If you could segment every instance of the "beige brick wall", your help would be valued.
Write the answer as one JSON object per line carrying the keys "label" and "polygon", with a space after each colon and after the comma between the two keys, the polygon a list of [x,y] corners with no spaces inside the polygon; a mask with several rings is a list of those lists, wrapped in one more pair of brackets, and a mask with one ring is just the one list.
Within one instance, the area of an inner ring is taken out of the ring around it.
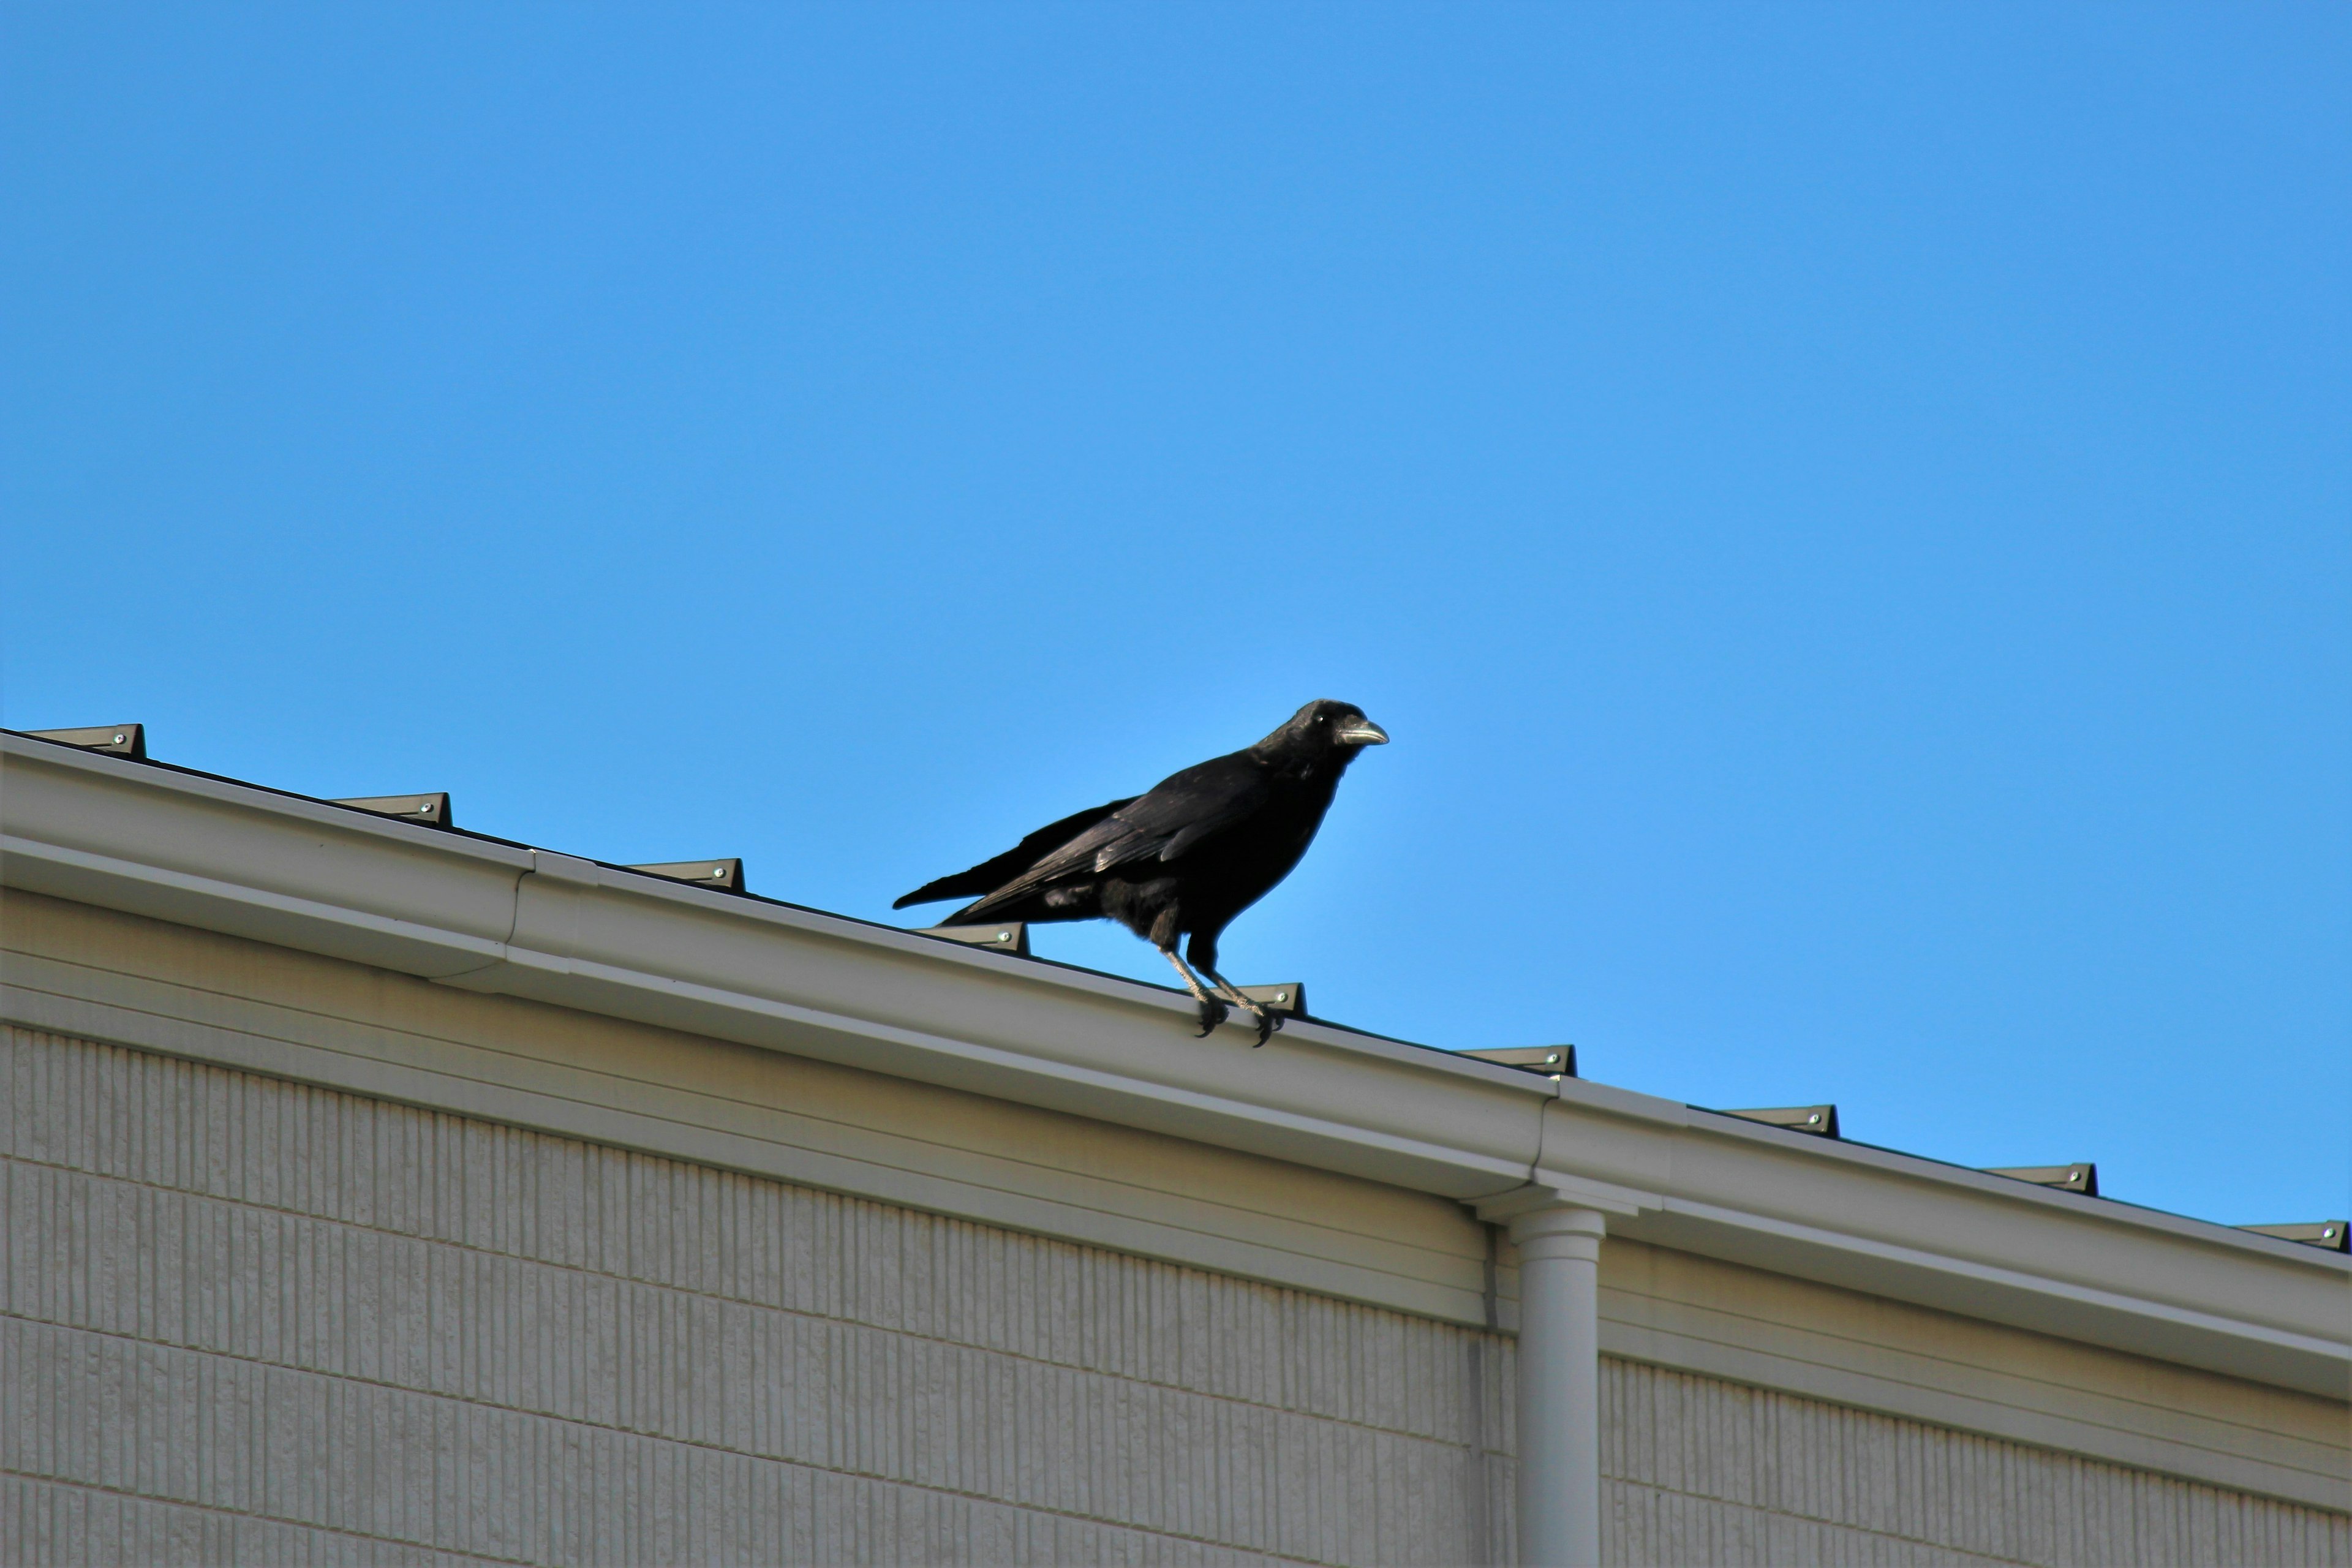
{"label": "beige brick wall", "polygon": [[[0,1533],[10,1562],[1469,1562],[1509,1558],[1509,1341],[1427,1320],[818,1191],[121,1048],[14,1029],[0,1037],[0,1143],[7,1241],[0,1289]],[[1657,1563],[2352,1563],[2352,1521],[2341,1516],[1740,1385],[1615,1361],[1605,1363],[1605,1542],[1612,1561]]]}

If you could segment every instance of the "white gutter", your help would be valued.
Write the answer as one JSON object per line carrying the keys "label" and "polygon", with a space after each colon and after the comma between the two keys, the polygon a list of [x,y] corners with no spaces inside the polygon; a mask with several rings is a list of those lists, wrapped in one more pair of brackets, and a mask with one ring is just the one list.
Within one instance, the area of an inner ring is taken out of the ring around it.
{"label": "white gutter", "polygon": [[1193,1039],[1189,1000],[1171,991],[357,812],[231,782],[0,734],[0,883],[435,979],[968,1089],[1484,1204],[1494,1216],[1563,1205],[1606,1215],[1610,1233],[2340,1399],[2352,1388],[2352,1264],[2340,1255],[2128,1205],[2058,1193],[1901,1154],[1779,1131],[1594,1083],[1560,1082],[1310,1021],[1293,1022],[1262,1051],[1237,1027]]}

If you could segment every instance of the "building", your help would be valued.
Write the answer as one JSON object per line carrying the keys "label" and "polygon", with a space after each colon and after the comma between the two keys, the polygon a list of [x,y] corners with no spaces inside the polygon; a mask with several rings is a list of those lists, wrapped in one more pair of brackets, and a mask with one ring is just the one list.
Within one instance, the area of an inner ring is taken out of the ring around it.
{"label": "building", "polygon": [[0,1334],[0,1534],[11,1562],[725,1563],[1106,1562],[2352,1563],[2352,1259],[2341,1252],[1297,1019],[1260,1051],[1238,1026],[1193,1039],[1189,1001],[1156,987],[745,896],[730,864],[635,871],[454,830],[436,797],[339,805],[146,762],[132,730],[60,742],[0,734],[6,1237]]}

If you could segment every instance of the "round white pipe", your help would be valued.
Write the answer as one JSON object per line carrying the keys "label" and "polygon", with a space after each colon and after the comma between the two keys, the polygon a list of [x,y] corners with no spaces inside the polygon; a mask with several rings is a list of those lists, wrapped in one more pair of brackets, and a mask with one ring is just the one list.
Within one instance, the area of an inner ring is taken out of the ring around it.
{"label": "round white pipe", "polygon": [[1598,1568],[1600,1562],[1599,1466],[1598,1258],[1606,1222],[1602,1214],[1585,1207],[1561,1206],[1530,1210],[1508,1221],[1520,1259],[1520,1325],[1517,1360],[1517,1480],[1518,1561],[1528,1568]]}

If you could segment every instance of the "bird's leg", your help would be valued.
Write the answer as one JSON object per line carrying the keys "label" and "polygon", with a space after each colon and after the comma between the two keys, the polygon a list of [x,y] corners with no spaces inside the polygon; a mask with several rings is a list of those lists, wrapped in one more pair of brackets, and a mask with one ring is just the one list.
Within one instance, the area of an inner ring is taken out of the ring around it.
{"label": "bird's leg", "polygon": [[1251,1015],[1256,1026],[1258,1037],[1255,1046],[1262,1047],[1280,1026],[1280,1018],[1267,1007],[1245,996],[1210,963],[1199,963],[1198,967],[1213,984],[1219,994]]}
{"label": "bird's leg", "polygon": [[1200,1036],[1205,1037],[1226,1019],[1228,1010],[1224,1004],[1213,997],[1203,989],[1192,971],[1179,956],[1172,946],[1164,946],[1160,949],[1182,977],[1187,989],[1201,1006]]}

